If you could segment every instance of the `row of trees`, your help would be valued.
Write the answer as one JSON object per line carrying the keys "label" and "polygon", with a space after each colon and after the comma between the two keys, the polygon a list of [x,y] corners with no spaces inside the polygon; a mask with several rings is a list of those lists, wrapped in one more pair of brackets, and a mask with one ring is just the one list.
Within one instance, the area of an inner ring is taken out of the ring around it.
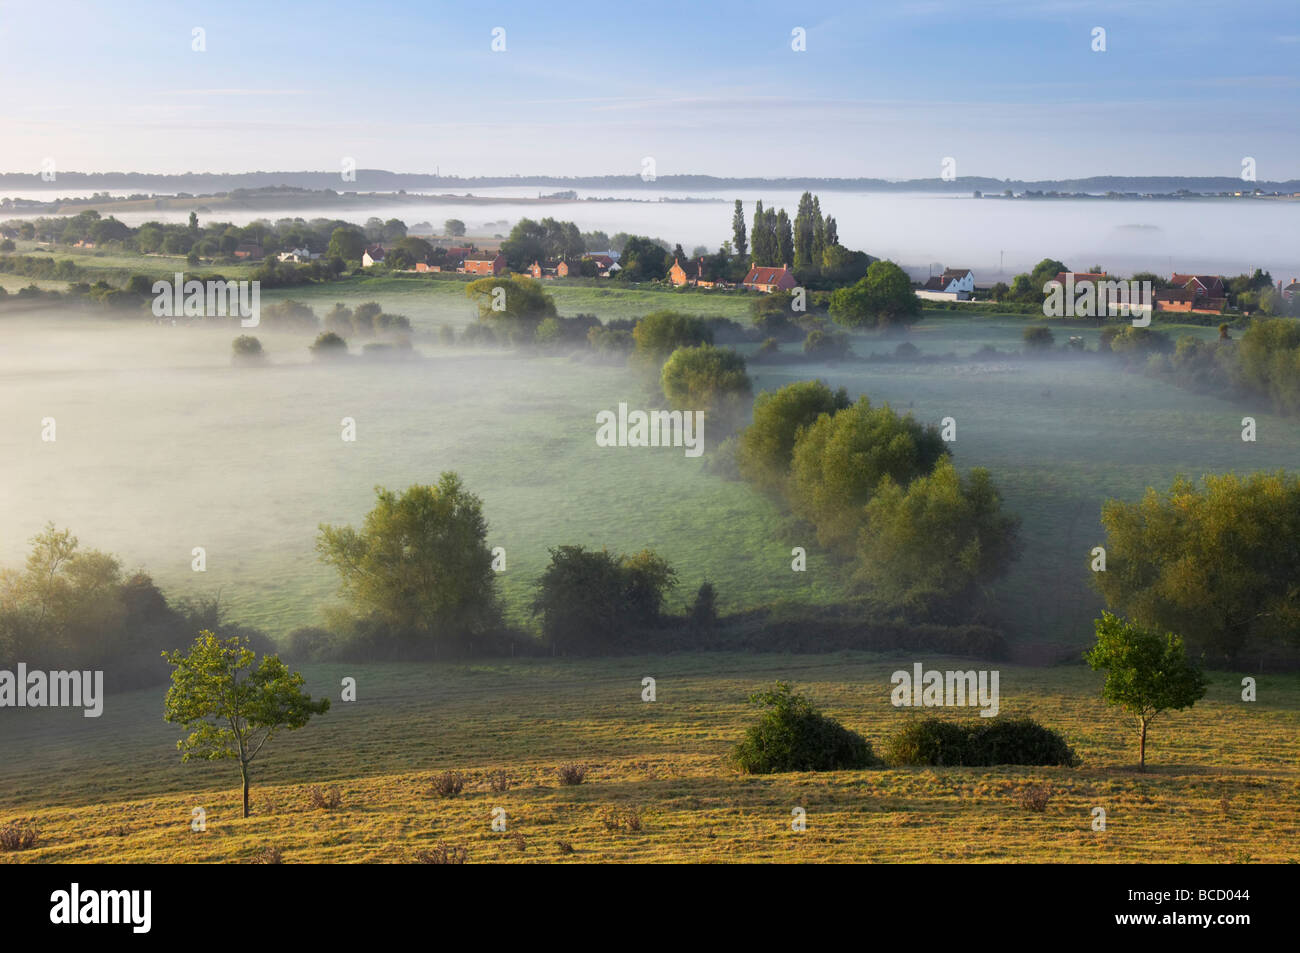
{"label": "row of trees", "polygon": [[804,381],[761,394],[754,403],[752,424],[741,432],[736,453],[740,475],[814,527],[818,542],[837,556],[855,561],[856,575],[878,601],[912,617],[946,621],[968,613],[986,586],[1005,572],[1018,553],[1018,519],[1002,512],[1000,498],[986,470],[976,469],[964,477],[957,472],[938,430],[896,413],[886,404],[874,407],[866,396],[851,404],[844,389],[833,391],[820,381]]}

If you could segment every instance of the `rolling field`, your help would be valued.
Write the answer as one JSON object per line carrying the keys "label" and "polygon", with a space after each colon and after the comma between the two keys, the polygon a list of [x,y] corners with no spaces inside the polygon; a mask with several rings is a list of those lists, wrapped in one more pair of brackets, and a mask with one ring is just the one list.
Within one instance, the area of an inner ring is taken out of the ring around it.
{"label": "rolling field", "polygon": [[[401,862],[438,843],[467,847],[470,862],[631,861],[1295,862],[1300,859],[1300,825],[1293,810],[1300,791],[1300,678],[1263,675],[1256,704],[1240,702],[1237,674],[1214,673],[1208,696],[1192,710],[1162,716],[1153,726],[1145,775],[1135,771],[1136,741],[1127,719],[1098,699],[1100,677],[1079,666],[1046,668],[1001,667],[1002,716],[1028,715],[1063,733],[1084,761],[1080,768],[910,768],[744,777],[728,766],[728,751],[757,714],[747,694],[777,678],[791,681],[824,711],[865,736],[879,754],[887,736],[910,716],[889,703],[889,674],[917,659],[846,653],[829,656],[704,655],[606,660],[549,659],[456,665],[307,666],[308,690],[336,697],[340,677],[357,677],[358,702],[338,703],[299,733],[277,736],[253,767],[253,817],[239,818],[238,770],[232,762],[182,764],[174,746],[180,730],[161,721],[163,687],[109,696],[102,718],[88,720],[72,709],[10,711],[0,740],[0,823],[31,821],[41,834],[35,850],[0,855],[0,861],[245,862],[267,847],[281,847],[285,862]],[[461,770],[469,780],[460,796],[444,800],[429,791],[432,774]],[[1029,784],[1049,784],[1054,793],[1042,814],[1020,806],[1016,795]],[[330,812],[309,807],[309,787],[338,787],[342,806]],[[554,768],[569,761],[589,768],[584,784],[561,786]],[[640,814],[641,830],[620,826],[610,810]],[[641,701],[641,678],[657,678],[657,700]],[[490,791],[486,776],[504,769],[510,789]],[[189,830],[195,807],[206,811],[207,832]],[[807,831],[791,831],[793,808],[807,811]],[[492,809],[505,809],[506,832],[491,830]],[[967,668],[971,664],[928,657],[926,667]],[[1106,810],[1106,831],[1091,830],[1095,806]]]}
{"label": "rolling field", "polygon": [[[528,605],[551,546],[576,543],[630,553],[650,546],[675,565],[681,582],[668,604],[678,610],[706,577],[718,587],[721,609],[730,611],[779,600],[824,604],[845,598],[847,572],[821,556],[810,533],[753,491],[705,470],[717,438],[706,433],[706,457],[693,459],[673,450],[603,449],[593,443],[595,413],[606,408],[659,406],[655,390],[624,368],[557,357],[421,345],[428,359],[396,365],[311,366],[306,357],[310,335],[260,334],[274,364],[261,370],[229,367],[229,332],[122,323],[9,320],[0,372],[0,400],[14,411],[0,422],[0,452],[24,464],[0,474],[0,490],[27,503],[0,516],[0,564],[15,565],[47,519],[72,529],[85,545],[117,553],[128,568],[143,567],[173,596],[220,595],[236,619],[281,638],[297,626],[320,623],[337,583],[313,552],[318,523],[358,523],[372,504],[375,484],[398,489],[455,469],[484,501],[492,545],[507,549],[507,570],[500,578],[508,614],[516,624],[533,625]],[[753,364],[756,392],[814,376],[935,423],[947,415],[957,419],[956,459],[960,467],[987,466],[1021,524],[1026,551],[995,590],[1002,621],[1015,642],[1072,648],[1084,643],[1100,606],[1086,572],[1090,550],[1101,541],[1098,510],[1107,496],[1137,499],[1149,484],[1165,488],[1176,474],[1300,467],[1300,431],[1262,406],[1243,406],[1181,390],[1093,357],[1035,361],[966,358],[986,342],[1004,350],[1018,348],[1023,319],[929,318],[907,336],[927,355],[959,354],[959,361]],[[855,335],[857,353],[893,352],[899,336]],[[790,573],[789,554],[794,545],[810,548],[809,573]],[[1259,420],[1259,443],[1240,441],[1240,419],[1247,412]],[[58,444],[41,444],[38,423],[48,415],[59,421]],[[434,317],[436,300],[424,313],[384,293],[384,306]],[[207,572],[189,569],[195,545],[207,549]],[[357,420],[357,442],[340,441],[342,418]]]}

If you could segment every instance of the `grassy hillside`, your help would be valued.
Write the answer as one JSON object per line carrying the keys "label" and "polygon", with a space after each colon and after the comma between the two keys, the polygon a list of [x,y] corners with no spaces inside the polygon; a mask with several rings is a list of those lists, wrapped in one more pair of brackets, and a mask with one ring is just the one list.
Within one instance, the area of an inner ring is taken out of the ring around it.
{"label": "grassy hillside", "polygon": [[[110,697],[100,720],[67,710],[9,711],[0,736],[0,823],[28,819],[40,829],[42,843],[29,853],[0,854],[0,861],[245,861],[267,846],[281,846],[286,862],[400,861],[438,842],[467,847],[471,861],[650,861],[1293,862],[1300,859],[1300,826],[1293,811],[1300,789],[1300,678],[1262,676],[1256,704],[1239,701],[1239,675],[1215,673],[1209,695],[1191,711],[1165,715],[1154,724],[1146,775],[1135,772],[1136,744],[1129,722],[1098,700],[1099,676],[1082,668],[1001,668],[1002,717],[1024,713],[1063,733],[1083,759],[1081,768],[888,769],[756,777],[737,775],[728,765],[727,752],[756,715],[747,693],[777,678],[789,679],[828,713],[866,736],[876,749],[909,715],[889,705],[889,674],[917,660],[848,653],[821,657],[712,655],[577,661],[561,659],[462,665],[308,666],[309,690],[337,697],[340,677],[357,677],[358,702],[340,704],[299,733],[273,739],[254,774],[252,818],[238,817],[238,771],[232,763],[182,765],[173,745],[179,731],[161,722],[162,688]],[[446,800],[430,794],[429,777],[445,770],[465,771],[470,780],[461,796]],[[1043,814],[1019,806],[1016,793],[1030,784],[1049,783],[1055,792]],[[311,810],[307,792],[311,785],[339,786],[343,805],[336,811]],[[641,813],[642,830],[607,829],[602,816],[612,808]],[[554,769],[566,761],[590,768],[583,785],[560,786]],[[510,790],[494,793],[485,779],[495,769],[508,772]],[[641,702],[641,678],[657,678],[657,701]],[[194,806],[207,811],[207,833],[188,829]],[[1105,833],[1091,831],[1092,808],[1101,806],[1108,816]],[[789,830],[794,807],[807,811],[807,831]],[[971,663],[929,658],[927,668],[969,668]],[[491,831],[491,811],[506,811],[507,832]]]}

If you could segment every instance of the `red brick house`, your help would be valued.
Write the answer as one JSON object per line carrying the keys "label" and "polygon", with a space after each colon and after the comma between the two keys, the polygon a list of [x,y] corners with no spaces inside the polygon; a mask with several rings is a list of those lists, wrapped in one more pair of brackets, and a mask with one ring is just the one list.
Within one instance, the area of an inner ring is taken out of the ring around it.
{"label": "red brick house", "polygon": [[478,252],[466,255],[463,265],[463,274],[499,276],[507,271],[507,265],[504,256],[499,253],[493,254]]}
{"label": "red brick house", "polygon": [[260,260],[263,256],[263,251],[259,243],[246,241],[240,243],[233,252],[234,258],[253,260]]}
{"label": "red brick house", "polygon": [[742,281],[742,287],[749,290],[755,290],[767,293],[771,293],[778,290],[790,290],[797,286],[792,272],[786,264],[779,268],[764,266],[753,266]]}
{"label": "red brick house", "polygon": [[1226,297],[1201,297],[1190,283],[1187,288],[1170,288],[1158,290],[1153,293],[1153,306],[1156,311],[1168,312],[1209,314],[1222,313],[1226,305]]}
{"label": "red brick house", "polygon": [[673,263],[668,272],[667,277],[674,286],[699,285],[704,273],[704,263],[703,258],[681,262],[675,257]]}
{"label": "red brick house", "polygon": [[1197,297],[1222,298],[1226,297],[1224,282],[1220,276],[1204,275],[1178,274],[1176,273],[1171,276],[1171,285],[1181,289],[1189,289],[1194,291]]}
{"label": "red brick house", "polygon": [[562,278],[572,276],[580,276],[579,267],[564,260],[548,260],[545,264],[535,261],[528,271],[536,279],[547,279]]}

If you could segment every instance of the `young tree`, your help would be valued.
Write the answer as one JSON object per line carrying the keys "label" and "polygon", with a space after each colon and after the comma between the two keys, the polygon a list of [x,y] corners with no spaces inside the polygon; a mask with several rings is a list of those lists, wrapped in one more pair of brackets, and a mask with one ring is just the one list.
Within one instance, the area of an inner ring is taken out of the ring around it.
{"label": "young tree", "polygon": [[462,220],[451,218],[444,221],[444,235],[451,237],[462,237],[466,232],[466,225]]}
{"label": "young tree", "polygon": [[1139,726],[1140,770],[1145,770],[1145,748],[1149,724],[1162,711],[1190,708],[1205,694],[1208,681],[1200,669],[1187,659],[1182,638],[1171,633],[1162,635],[1106,612],[1096,623],[1097,644],[1083,657],[1094,671],[1107,670],[1101,694],[1107,704],[1120,706],[1134,716]]}
{"label": "young tree", "polygon": [[301,690],[304,680],[300,674],[290,672],[277,655],[264,655],[256,666],[256,653],[240,637],[220,640],[210,630],[202,630],[188,654],[178,650],[162,655],[173,667],[172,682],[165,699],[165,721],[181,724],[188,735],[176,743],[184,762],[197,758],[209,760],[238,759],[242,784],[243,816],[249,817],[250,766],[267,742],[281,729],[294,730],[304,727],[312,715],[322,714],[330,708],[327,697],[313,703],[311,696]]}

